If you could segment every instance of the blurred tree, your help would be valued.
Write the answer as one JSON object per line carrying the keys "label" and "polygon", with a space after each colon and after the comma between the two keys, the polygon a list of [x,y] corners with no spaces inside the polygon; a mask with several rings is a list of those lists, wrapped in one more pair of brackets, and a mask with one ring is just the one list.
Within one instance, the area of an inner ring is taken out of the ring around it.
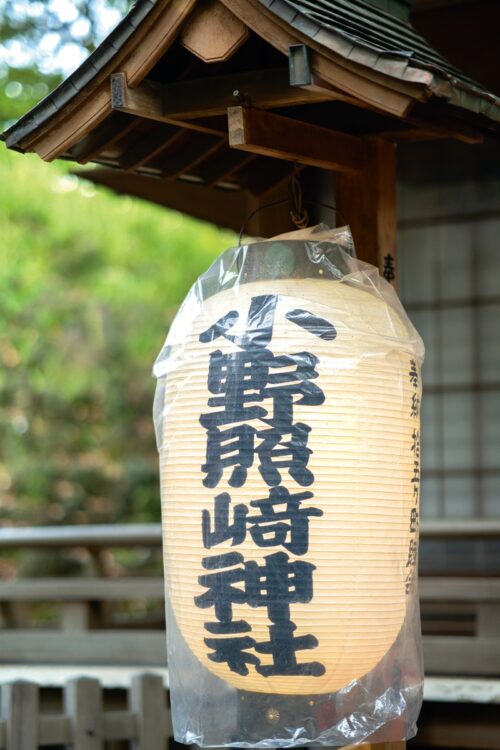
{"label": "blurred tree", "polygon": [[51,90],[65,76],[79,65],[129,9],[132,0],[0,0],[0,121],[3,125],[17,118]]}
{"label": "blurred tree", "polygon": [[[233,239],[232,234],[142,202],[109,194],[70,174],[67,163],[44,164],[35,156],[9,153],[0,145],[0,424],[0,524],[54,524],[159,520],[159,498],[157,455],[151,414],[154,386],[150,371],[177,308],[193,281]],[[21,116],[80,61],[122,16],[130,3],[124,0],[0,0],[0,118],[5,124]],[[11,568],[0,559],[0,573],[11,574]],[[37,563],[37,570],[42,574],[48,567]]]}

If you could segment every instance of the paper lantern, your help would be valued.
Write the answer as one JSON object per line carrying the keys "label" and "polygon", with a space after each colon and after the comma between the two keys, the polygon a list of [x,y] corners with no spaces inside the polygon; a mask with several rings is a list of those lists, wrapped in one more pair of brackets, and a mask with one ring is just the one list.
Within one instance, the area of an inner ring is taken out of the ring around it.
{"label": "paper lantern", "polygon": [[237,283],[183,308],[176,321],[166,378],[162,424],[161,467],[162,505],[169,598],[177,625],[192,654],[208,670],[238,690],[285,695],[333,693],[370,672],[391,648],[404,622],[416,559],[419,473],[420,340],[399,307],[369,287],[369,273],[323,279],[319,271],[311,278],[262,278],[246,283],[242,272]]}

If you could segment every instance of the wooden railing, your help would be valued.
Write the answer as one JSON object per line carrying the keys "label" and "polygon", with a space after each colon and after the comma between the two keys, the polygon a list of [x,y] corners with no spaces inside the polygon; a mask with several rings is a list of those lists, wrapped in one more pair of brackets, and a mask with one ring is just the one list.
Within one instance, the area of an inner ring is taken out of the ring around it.
{"label": "wooden railing", "polygon": [[104,709],[102,687],[97,679],[79,678],[68,681],[63,690],[63,711],[59,713],[49,713],[41,709],[39,686],[30,682],[17,682],[0,686],[1,711],[0,718],[0,750],[35,750],[40,747],[60,745],[78,750],[101,750],[108,741],[127,741],[132,750],[166,750],[172,732],[166,692],[161,678],[154,675],[142,674],[133,677],[128,692],[128,707],[124,710]]}
{"label": "wooden railing", "polygon": [[[155,577],[113,578],[91,577],[69,578],[34,578],[0,582],[0,609],[4,626],[0,631],[0,664],[70,664],[163,666],[166,662],[164,624],[162,619],[163,581],[159,574]],[[445,577],[423,576],[420,582],[426,674],[500,676],[500,577]],[[161,528],[159,524],[90,526],[25,529],[4,529],[0,531],[0,552],[10,549],[83,547],[94,552],[113,547],[161,547]],[[423,523],[421,533],[423,539],[481,539],[500,540],[500,521],[452,521]],[[34,604],[50,602],[59,611],[58,626],[43,630],[33,627],[30,609]],[[131,618],[123,603],[150,600],[156,603],[156,617]]]}

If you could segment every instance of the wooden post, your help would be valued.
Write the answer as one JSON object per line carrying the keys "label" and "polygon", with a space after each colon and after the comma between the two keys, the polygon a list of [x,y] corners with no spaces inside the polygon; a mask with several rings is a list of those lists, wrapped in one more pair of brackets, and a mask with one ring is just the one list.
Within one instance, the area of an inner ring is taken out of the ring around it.
{"label": "wooden post", "polygon": [[336,185],[336,204],[338,212],[338,223],[348,223],[352,231],[358,258],[377,266],[385,279],[394,285],[396,278],[397,221],[396,210],[396,165],[395,144],[377,137],[367,137],[366,142],[366,162],[363,168],[355,173],[338,173]]}
{"label": "wooden post", "polygon": [[169,711],[166,704],[166,694],[162,679],[159,675],[147,674],[141,674],[133,677],[129,695],[129,708],[136,715],[137,729],[137,738],[132,744],[132,750],[164,750],[167,740],[172,734],[172,730]]}
{"label": "wooden post", "polygon": [[101,750],[103,745],[102,708],[102,695],[101,686],[98,680],[91,678],[78,678],[69,681],[65,688],[64,695],[64,702],[65,712],[71,723],[72,746],[74,750]]}
{"label": "wooden post", "polygon": [[[381,138],[372,136],[366,138],[366,163],[360,171],[338,173],[336,179],[336,192],[337,224],[348,223],[352,232],[358,258],[378,267],[381,275],[394,286],[396,281],[397,226],[396,183],[396,159],[395,144]],[[360,750],[402,750],[407,746],[404,739],[393,741],[368,743],[359,746]],[[392,723],[390,732],[398,734],[398,727],[403,737],[406,729],[404,716]]]}
{"label": "wooden post", "polygon": [[5,750],[36,750],[38,746],[39,702],[39,693],[38,688],[35,684],[19,681],[2,687],[1,701],[2,715],[5,725]]}

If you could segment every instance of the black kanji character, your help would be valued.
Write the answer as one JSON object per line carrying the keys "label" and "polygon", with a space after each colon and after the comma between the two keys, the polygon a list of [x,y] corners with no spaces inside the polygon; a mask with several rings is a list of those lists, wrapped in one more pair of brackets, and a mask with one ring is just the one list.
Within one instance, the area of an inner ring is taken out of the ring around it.
{"label": "black kanji character", "polygon": [[231,671],[244,676],[248,675],[249,672],[247,664],[260,665],[260,660],[255,655],[247,652],[247,649],[255,647],[255,641],[251,637],[246,636],[242,637],[222,638],[205,638],[205,645],[214,650],[207,655],[210,660],[216,663],[226,663]]}
{"label": "black kanji character", "polygon": [[247,597],[247,604],[252,607],[267,607],[269,618],[276,624],[290,619],[290,603],[307,603],[311,601],[313,594],[313,584],[312,575],[315,568],[313,564],[302,561],[290,561],[289,556],[283,552],[278,552],[264,557],[265,563],[261,565],[254,561],[245,562],[245,590]]}
{"label": "black kanji character", "polygon": [[208,379],[208,387],[210,392],[217,395],[208,399],[208,405],[214,408],[223,407],[220,410],[200,416],[200,423],[208,429],[216,426],[264,418],[268,413],[266,409],[257,405],[251,406],[247,404],[257,404],[262,401],[264,397],[263,390],[268,383],[269,365],[273,358],[273,354],[268,350],[255,347],[249,350],[224,354],[219,349],[210,355]]}
{"label": "black kanji character", "polygon": [[418,430],[414,429],[412,433],[412,443],[411,450],[414,454],[417,459],[421,458],[420,457],[420,433]]}
{"label": "black kanji character", "polygon": [[[195,606],[203,609],[214,608],[216,617],[219,622],[224,624],[223,632],[243,632],[251,630],[250,626],[244,621],[232,622],[232,605],[246,603],[247,595],[244,590],[232,584],[245,582],[245,570],[242,565],[244,558],[240,553],[232,552],[205,558],[201,562],[206,570],[217,571],[200,576],[198,580],[200,585],[207,588],[206,592],[194,598]],[[212,627],[209,622],[204,626],[211,632],[220,632],[220,629]]]}
{"label": "black kanji character", "polygon": [[420,412],[420,399],[418,395],[413,393],[412,398],[412,402],[411,406],[410,415],[412,417],[418,417]]}
{"label": "black kanji character", "polygon": [[419,514],[416,508],[412,508],[411,510],[410,519],[410,533],[415,533],[418,529],[418,524]]}
{"label": "black kanji character", "polygon": [[410,540],[408,556],[406,567],[412,567],[416,565],[417,557],[417,542],[414,540]]}
{"label": "black kanji character", "polygon": [[293,634],[297,626],[290,621],[269,626],[270,638],[268,642],[258,643],[255,647],[257,652],[264,654],[271,654],[273,661],[272,665],[257,665],[255,670],[265,677],[280,675],[295,675],[320,676],[325,673],[325,666],[318,662],[297,663],[296,651],[315,649],[319,645],[316,636],[308,635],[296,637]]}
{"label": "black kanji character", "polygon": [[[316,356],[308,352],[301,352],[296,354],[274,357],[270,364],[271,368],[281,371],[269,373],[269,384],[262,392],[263,398],[273,398],[273,413],[271,418],[261,418],[267,424],[284,433],[289,433],[293,422],[293,410],[294,404],[312,406],[324,404],[325,396],[320,387],[310,381],[318,377],[318,373],[315,368],[319,361]],[[294,366],[293,370],[286,369]]]}
{"label": "black kanji character", "polygon": [[[309,516],[323,516],[323,511],[318,508],[302,508],[300,503],[313,497],[313,492],[304,492],[292,494],[283,486],[271,488],[268,498],[250,501],[250,505],[260,510],[260,515],[251,515],[247,517],[250,533],[255,544],[260,547],[268,547],[283,546],[295,555],[301,555],[308,551],[309,531]],[[276,508],[280,505],[286,507],[279,512]]]}
{"label": "black kanji character", "polygon": [[417,366],[415,360],[411,359],[410,362],[409,378],[411,383],[414,388],[418,387],[419,378],[418,380],[418,373]]}
{"label": "black kanji character", "polygon": [[310,486],[314,480],[314,475],[307,467],[312,450],[307,447],[308,437],[311,429],[307,424],[297,423],[291,426],[289,440],[283,440],[283,435],[280,430],[276,428],[260,431],[256,434],[263,439],[256,449],[259,459],[259,471],[267,485],[272,487],[281,484],[281,475],[279,469],[287,469],[291,477],[301,486]]}
{"label": "black kanji character", "polygon": [[300,309],[295,309],[286,313],[286,318],[290,321],[303,328],[312,334],[324,340],[332,341],[336,338],[337,332],[334,326],[324,319],[314,315],[306,310]]}
{"label": "black kanji character", "polygon": [[412,479],[411,480],[412,483],[419,483],[420,481],[420,464],[419,460],[414,460],[413,475]]}
{"label": "black kanji character", "polygon": [[390,282],[394,281],[396,277],[395,270],[395,263],[394,258],[390,253],[384,256],[383,276],[386,280]]}
{"label": "black kanji character", "polygon": [[207,475],[203,480],[204,486],[212,488],[216,487],[222,477],[224,468],[234,467],[228,482],[231,487],[240,487],[245,483],[248,469],[252,466],[254,458],[254,445],[255,429],[248,425],[244,424],[231,427],[222,431],[215,427],[208,430],[207,437],[206,462],[201,468]]}
{"label": "black kanji character", "polygon": [[206,331],[199,335],[200,343],[206,343],[214,340],[222,336],[243,349],[248,349],[254,347],[265,348],[272,339],[275,314],[278,299],[278,295],[263,295],[252,298],[247,319],[245,331],[241,336],[227,333],[239,321],[239,312],[231,311],[220,319]]}
{"label": "black kanji character", "polygon": [[248,512],[248,508],[242,504],[236,505],[233,510],[233,523],[229,522],[229,507],[231,503],[231,496],[227,493],[221,493],[214,498],[213,525],[211,522],[211,516],[209,511],[204,509],[202,512],[202,533],[203,543],[205,548],[210,548],[230,539],[232,540],[231,545],[234,546],[240,544],[244,541],[246,534],[246,516]]}

